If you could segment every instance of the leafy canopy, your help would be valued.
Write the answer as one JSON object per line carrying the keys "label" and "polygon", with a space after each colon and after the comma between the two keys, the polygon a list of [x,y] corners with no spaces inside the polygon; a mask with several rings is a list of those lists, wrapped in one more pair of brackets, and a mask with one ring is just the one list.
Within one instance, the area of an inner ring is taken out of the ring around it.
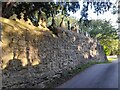
{"label": "leafy canopy", "polygon": [[[33,23],[37,23],[33,25],[37,25],[39,21],[41,15],[42,17],[42,11],[45,14],[46,18],[53,17],[59,13],[61,13],[66,16],[69,16],[68,12],[72,12],[74,13],[80,9],[81,5],[80,6],[79,1],[75,1],[77,2],[11,2],[8,4],[7,4],[8,2],[2,2],[2,17],[8,18],[14,14],[17,14],[17,18],[21,19],[20,15],[21,17],[20,13],[23,13],[24,15],[24,20],[28,21],[27,20],[28,17]],[[81,19],[85,19],[85,21],[88,17],[88,7],[90,6],[91,8],[94,7],[94,12],[98,14],[98,15],[107,11],[112,7],[112,3],[110,2],[83,2],[83,7],[81,13],[80,11],[81,17]]]}
{"label": "leafy canopy", "polygon": [[114,55],[119,54],[118,45],[118,41],[119,43],[117,31],[111,24],[110,21],[102,20],[92,20],[90,23],[90,27],[87,27],[87,31],[89,32],[91,37],[94,38],[95,38],[99,41],[101,45],[103,45],[105,53],[107,54],[105,55],[109,55],[113,54]]}

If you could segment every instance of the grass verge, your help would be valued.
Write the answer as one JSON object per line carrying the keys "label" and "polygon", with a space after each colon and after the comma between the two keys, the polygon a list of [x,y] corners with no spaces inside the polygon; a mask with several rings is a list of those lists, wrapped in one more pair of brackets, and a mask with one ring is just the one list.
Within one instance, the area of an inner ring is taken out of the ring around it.
{"label": "grass verge", "polygon": [[69,71],[64,72],[59,76],[61,77],[57,77],[53,79],[47,84],[47,88],[54,88],[60,85],[69,80],[79,73],[91,66],[97,64],[110,63],[112,62],[106,60],[105,62],[92,62],[94,61],[90,62],[89,62],[80,66],[78,66],[73,69]]}

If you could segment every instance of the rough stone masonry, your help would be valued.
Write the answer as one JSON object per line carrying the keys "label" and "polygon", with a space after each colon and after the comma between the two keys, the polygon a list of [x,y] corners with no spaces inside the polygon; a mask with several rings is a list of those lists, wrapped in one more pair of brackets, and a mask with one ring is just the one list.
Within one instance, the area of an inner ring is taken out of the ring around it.
{"label": "rough stone masonry", "polygon": [[31,88],[45,88],[48,82],[55,77],[60,77],[61,73],[65,72],[67,70],[72,70],[70,69],[77,67],[75,66],[81,65],[90,61],[105,61],[105,55],[103,49],[100,48],[102,47],[97,45],[99,44],[94,40],[81,34],[79,34],[69,31],[63,31],[63,33],[59,33],[59,37],[54,37],[50,31],[35,31],[37,30],[32,31],[25,29],[15,29],[15,30],[10,26],[6,26],[4,25],[2,33],[2,86],[5,88],[26,88],[24,87]]}

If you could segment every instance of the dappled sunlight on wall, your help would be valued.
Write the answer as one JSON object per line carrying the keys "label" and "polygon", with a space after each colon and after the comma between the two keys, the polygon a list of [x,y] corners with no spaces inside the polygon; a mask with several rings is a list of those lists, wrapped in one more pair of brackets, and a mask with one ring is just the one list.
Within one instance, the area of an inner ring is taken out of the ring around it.
{"label": "dappled sunlight on wall", "polygon": [[[44,30],[40,29],[37,27],[32,27],[30,30],[30,27],[26,28],[25,25],[21,25],[21,23],[11,20],[13,21],[4,19],[6,21],[1,25],[3,25],[2,30],[3,28],[2,35],[2,59],[3,83],[3,87],[8,87],[15,88],[17,87],[22,88],[26,87],[30,88],[34,88],[38,87],[42,88],[47,87],[47,82],[48,84],[49,80],[54,80],[55,77],[59,77],[66,71],[73,69],[77,66],[79,66],[86,63],[90,61],[90,60],[97,61],[100,59],[99,51],[98,47],[96,43],[92,38],[88,37],[87,37],[82,34],[75,33],[67,30],[62,30],[58,33],[58,37],[54,35],[53,34],[50,30]],[[8,24],[7,20],[8,21],[10,22]]]}
{"label": "dappled sunlight on wall", "polygon": [[83,54],[84,58],[87,59],[89,58],[89,52],[88,54],[87,52]]}
{"label": "dappled sunlight on wall", "polygon": [[78,46],[78,51],[82,50],[82,48],[80,44]]}
{"label": "dappled sunlight on wall", "polygon": [[[13,59],[20,60],[22,64],[22,66],[26,66],[27,64],[31,63],[31,65],[36,65],[41,63],[40,61],[40,57],[38,57],[38,42],[41,37],[41,35],[44,33],[41,31],[42,32],[38,31],[32,31],[28,29],[23,29],[19,27],[14,26],[13,24],[13,26],[6,24],[1,25],[3,26],[2,29],[3,30],[2,33],[2,67],[3,69],[7,67],[7,63],[8,64],[10,60],[15,60]],[[15,27],[17,28],[15,31]]]}

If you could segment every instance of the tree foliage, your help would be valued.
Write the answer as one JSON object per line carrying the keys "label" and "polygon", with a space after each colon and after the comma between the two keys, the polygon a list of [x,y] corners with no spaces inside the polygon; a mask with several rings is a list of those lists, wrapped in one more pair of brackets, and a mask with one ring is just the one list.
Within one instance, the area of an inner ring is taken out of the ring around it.
{"label": "tree foliage", "polygon": [[104,50],[107,56],[108,54],[108,56],[111,55],[118,55],[119,54],[118,49],[118,44],[119,40],[117,39],[103,39],[99,41],[101,42],[100,43],[104,46]]}
{"label": "tree foliage", "polygon": [[36,19],[38,22],[39,17],[41,16],[41,12],[44,12],[46,17],[48,17],[46,18],[52,17],[61,12],[62,14],[67,15],[68,15],[67,11],[70,10],[68,11],[76,12],[80,7],[79,8],[79,3],[77,2],[56,2],[58,3],[52,2],[11,2],[12,5],[10,5],[6,7],[6,3],[4,2],[3,1],[2,8],[2,17],[8,18],[14,14],[17,14],[17,18],[21,19],[19,18],[21,18],[20,15],[21,11],[24,15],[24,19],[27,20],[27,18],[30,18],[32,20]]}
{"label": "tree foliage", "polygon": [[83,8],[81,12],[81,18],[85,20],[88,19],[88,12],[87,12],[89,8],[90,5],[91,9],[94,8],[94,13],[98,13],[96,14],[98,15],[110,10],[111,7],[112,9],[112,3],[110,2],[83,2]]}
{"label": "tree foliage", "polygon": [[96,38],[101,44],[101,46],[102,44],[106,53],[106,55],[117,54],[118,54],[118,42],[119,42],[118,38],[117,29],[116,29],[111,25],[110,21],[102,20],[93,20],[88,24],[90,24],[88,28],[87,26],[87,32],[89,32],[89,33],[92,38]]}
{"label": "tree foliage", "polygon": [[[60,13],[61,13],[66,16],[69,16],[68,12],[70,12],[70,11],[74,13],[78,10],[79,10],[81,5],[80,6],[79,1],[75,1],[77,2],[10,2],[8,5],[7,2],[2,2],[2,17],[8,18],[14,14],[17,14],[17,17],[20,19],[21,18],[20,15],[21,12],[24,13],[24,20],[27,20],[27,18],[31,19],[31,21],[35,24],[33,25],[37,25],[39,21],[40,16],[42,16],[41,12],[45,12],[44,13],[46,17],[46,18],[53,17],[57,14]],[[89,6],[94,7],[95,13],[100,14],[105,12],[111,8],[112,4],[111,2],[83,2],[83,8],[81,12],[80,11],[81,15],[82,20],[83,19],[87,19],[88,13],[87,14],[88,8]]]}
{"label": "tree foliage", "polygon": [[110,39],[112,39],[110,38],[114,39],[118,38],[116,30],[111,24],[110,21],[102,20],[92,20],[90,23],[90,28],[89,26],[88,32],[90,33],[91,37],[97,38],[98,40],[101,39],[107,39],[105,38]]}

